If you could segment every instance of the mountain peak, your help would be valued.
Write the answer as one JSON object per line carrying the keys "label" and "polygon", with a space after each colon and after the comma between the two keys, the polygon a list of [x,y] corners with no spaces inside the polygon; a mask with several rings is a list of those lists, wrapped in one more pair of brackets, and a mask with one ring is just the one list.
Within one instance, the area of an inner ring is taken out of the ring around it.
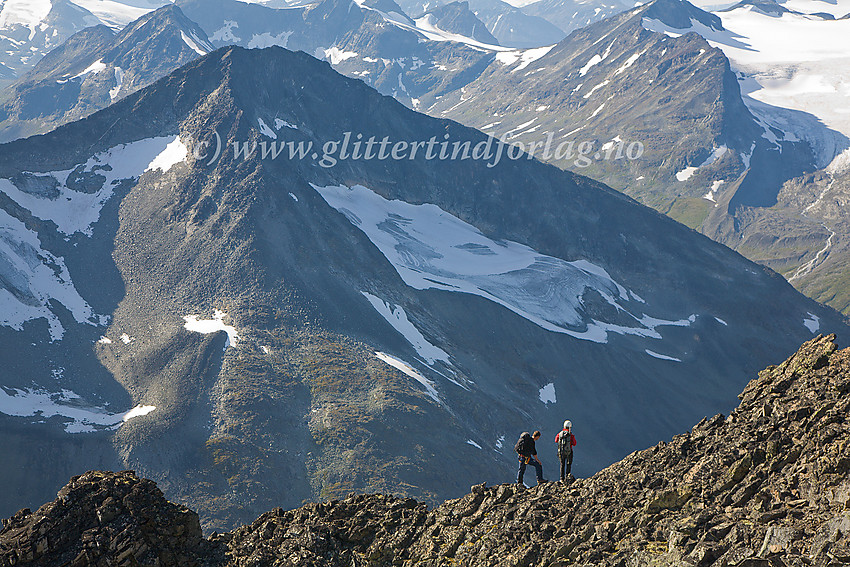
{"label": "mountain peak", "polygon": [[471,38],[482,43],[493,45],[499,45],[498,40],[490,33],[485,25],[470,9],[468,0],[456,1],[437,6],[426,12],[425,16],[431,16],[431,23],[441,30]]}
{"label": "mountain peak", "polygon": [[725,12],[749,6],[763,14],[773,16],[780,16],[785,13],[791,13],[792,11],[773,0],[744,0],[736,4],[723,10]]}
{"label": "mountain peak", "polygon": [[695,6],[686,0],[655,0],[643,8],[643,17],[657,20],[674,29],[689,29],[693,27],[695,21],[709,28],[718,31],[724,31],[721,19],[717,16]]}
{"label": "mountain peak", "polygon": [[0,106],[0,141],[8,141],[15,138],[45,132],[65,122],[81,118],[166,75],[178,67],[214,49],[203,30],[185,16],[177,5],[169,4],[144,15],[115,35],[111,28],[101,24],[78,31],[61,45],[47,54],[34,68],[9,87]]}
{"label": "mountain peak", "polygon": [[[174,51],[174,43],[182,48],[187,47],[199,55],[204,55],[215,49],[202,29],[185,15],[181,9],[175,4],[168,4],[141,17],[124,28],[117,38],[118,45],[114,48],[117,54],[112,57],[118,57],[118,53],[127,50],[136,51],[158,37],[168,34],[170,43],[162,45],[163,52]],[[128,66],[133,63],[133,57],[124,63]],[[127,54],[121,53],[122,58]]]}

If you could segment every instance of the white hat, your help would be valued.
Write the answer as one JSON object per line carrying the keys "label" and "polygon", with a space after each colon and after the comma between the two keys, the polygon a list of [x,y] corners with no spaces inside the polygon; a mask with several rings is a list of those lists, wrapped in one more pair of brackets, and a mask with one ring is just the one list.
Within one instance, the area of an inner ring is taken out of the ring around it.
{"label": "white hat", "polygon": [[565,420],[563,426],[564,429],[571,429],[572,424],[570,420]]}

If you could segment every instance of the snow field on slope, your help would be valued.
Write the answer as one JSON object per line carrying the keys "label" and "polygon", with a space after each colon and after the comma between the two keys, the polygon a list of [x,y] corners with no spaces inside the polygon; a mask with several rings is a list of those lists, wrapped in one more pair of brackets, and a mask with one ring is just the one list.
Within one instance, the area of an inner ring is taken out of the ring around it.
{"label": "snow field on slope", "polygon": [[[607,342],[609,332],[661,339],[657,327],[668,325],[689,326],[696,317],[674,321],[655,318],[642,313],[634,314],[628,310],[634,307],[629,291],[612,279],[604,269],[585,260],[569,262],[539,253],[528,246],[513,241],[494,241],[470,225],[431,204],[413,205],[399,200],[389,201],[362,185],[321,187],[312,185],[328,204],[346,216],[353,225],[360,229],[391,263],[407,285],[415,289],[437,289],[480,296],[501,305],[544,329],[599,343]],[[583,300],[586,290],[594,290],[620,313],[631,316],[635,326],[626,326],[592,319],[584,313]]]}
{"label": "snow field on slope", "polygon": [[193,33],[190,35],[181,30],[181,37],[185,44],[191,49],[201,56],[203,56],[214,50],[212,46],[203,41]]}
{"label": "snow field on slope", "polygon": [[43,249],[36,232],[26,227],[23,223],[0,208],[0,297],[0,325],[21,331],[25,322],[42,318],[47,320],[51,341],[60,340],[64,335],[64,329],[58,318],[49,308],[49,301],[58,301],[70,311],[77,322],[98,325],[106,324],[106,318],[95,314],[92,308],[79,294],[74,286],[64,260]]}
{"label": "snow field on slope", "polygon": [[184,327],[187,330],[204,334],[208,334],[223,331],[228,335],[225,344],[225,348],[232,346],[237,346],[239,337],[236,327],[224,324],[223,320],[228,314],[216,308],[212,319],[201,319],[196,315],[191,315],[183,317],[185,322]]}
{"label": "snow field on slope", "polygon": [[[27,173],[29,182],[51,188],[54,192],[35,193],[22,191],[10,179],[0,179],[0,191],[35,217],[55,224],[59,232],[69,237],[74,234],[92,235],[93,225],[99,220],[102,208],[114,192],[114,184],[124,179],[137,179],[144,171],[158,170],[167,171],[175,164],[185,159],[188,151],[177,135],[142,140],[117,146],[93,156],[85,163],[63,171],[40,173]],[[0,277],[16,290],[14,294],[7,288],[0,288],[0,324],[20,331],[26,321],[44,318],[48,321],[51,340],[60,340],[64,334],[64,328],[48,306],[51,300],[57,301],[70,310],[77,322],[96,325],[106,324],[107,318],[96,314],[76,290],[63,259],[43,249],[38,234],[4,211],[0,209]],[[73,172],[76,176],[89,175],[101,187],[94,192],[86,193],[71,189],[66,185]]]}
{"label": "snow field on slope", "polygon": [[[91,236],[93,224],[98,221],[104,204],[114,193],[114,185],[121,180],[137,178],[146,171],[157,169],[165,171],[187,157],[188,151],[177,136],[145,139],[111,148],[92,157],[87,162],[62,171],[28,173],[35,178],[42,178],[46,182],[52,178],[56,182],[59,193],[54,199],[21,191],[9,179],[0,179],[0,190],[38,218],[54,222],[60,232],[68,236],[78,233]],[[72,173],[76,175],[91,174],[103,178],[101,188],[95,192],[85,193],[68,188],[67,184]]]}
{"label": "snow field on slope", "polygon": [[39,24],[46,18],[52,6],[50,0],[5,0],[0,9],[0,29],[18,25],[26,27],[33,28]]}
{"label": "snow field on slope", "polygon": [[430,343],[414,325],[409,319],[405,311],[399,306],[394,306],[375,296],[366,292],[361,292],[381,316],[391,324],[414,348],[419,356],[430,365],[434,365],[438,360],[448,364],[450,362],[448,353]]}
{"label": "snow field on slope", "polygon": [[[644,18],[643,24],[646,29],[677,37],[690,31],[700,34],[714,47],[721,49],[731,62],[734,70],[738,73],[744,99],[750,109],[761,121],[786,133],[785,140],[803,139],[811,143],[817,154],[821,166],[828,164],[848,146],[846,137],[850,137],[850,26],[850,20],[830,20],[803,14],[785,13],[780,16],[764,14],[750,5],[728,11],[719,11],[714,14],[721,18],[725,31],[713,30],[692,19],[688,29],[674,29],[657,20]],[[800,0],[790,6],[824,12],[827,4],[808,0]],[[790,113],[786,109],[807,113],[817,118],[820,122]],[[775,137],[766,129],[765,138],[775,142]],[[843,136],[830,133],[827,128],[840,132]],[[850,13],[850,2],[843,2]]]}
{"label": "snow field on slope", "polygon": [[391,355],[378,351],[375,356],[389,365],[399,370],[403,373],[421,384],[425,389],[427,395],[438,404],[445,405],[437,393],[434,382],[426,378],[407,363]]}
{"label": "snow field on slope", "polygon": [[166,0],[157,1],[139,0],[72,0],[73,3],[89,11],[106,25],[115,29],[120,29],[149,12],[170,3]]}
{"label": "snow field on slope", "polygon": [[63,426],[66,433],[89,433],[104,430],[115,430],[131,419],[149,414],[156,409],[156,406],[138,405],[126,412],[112,413],[103,408],[82,405],[78,402],[81,397],[67,390],[53,394],[43,390],[35,390],[0,387],[0,413],[10,416],[21,417],[38,417],[40,422],[56,416],[61,416],[72,420]]}

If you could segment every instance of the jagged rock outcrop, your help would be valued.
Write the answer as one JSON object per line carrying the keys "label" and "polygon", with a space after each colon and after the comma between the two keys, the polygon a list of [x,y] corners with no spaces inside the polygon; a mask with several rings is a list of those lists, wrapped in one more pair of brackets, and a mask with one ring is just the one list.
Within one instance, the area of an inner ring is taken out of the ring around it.
{"label": "jagged rock outcrop", "polygon": [[[31,514],[24,510],[6,523],[0,535],[0,565],[64,565],[83,546],[57,545],[53,541],[98,541],[100,549],[147,550],[137,562],[151,565],[150,557],[180,558],[181,564],[242,565],[471,565],[528,566],[533,565],[779,567],[850,565],[850,426],[845,419],[850,403],[850,349],[837,351],[833,336],[818,336],[779,366],[766,368],[741,394],[741,405],[728,416],[719,415],[700,421],[691,431],[632,455],[590,478],[527,489],[514,484],[473,486],[470,494],[430,510],[416,500],[379,495],[353,495],[343,500],[304,506],[294,511],[275,510],[232,532],[212,535],[204,544],[200,538],[196,515],[166,501],[151,481],[138,481],[132,473],[87,473],[61,491],[58,500]],[[98,551],[100,557],[118,558],[115,551]]]}
{"label": "jagged rock outcrop", "polygon": [[128,565],[159,566],[190,566],[199,564],[199,560],[210,552],[212,546],[203,540],[198,515],[187,508],[167,501],[153,481],[139,478],[131,470],[118,473],[92,471],[71,479],[70,483],[60,490],[55,501],[44,505],[34,513],[25,508],[4,522],[0,538],[0,565],[66,565],[74,567]]}

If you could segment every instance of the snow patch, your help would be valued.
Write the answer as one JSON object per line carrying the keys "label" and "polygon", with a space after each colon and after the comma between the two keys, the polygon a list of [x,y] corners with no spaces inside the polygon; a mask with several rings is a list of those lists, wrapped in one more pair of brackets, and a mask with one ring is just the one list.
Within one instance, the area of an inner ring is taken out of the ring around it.
{"label": "snow patch", "polygon": [[298,126],[290,123],[286,121],[279,118],[275,118],[275,129],[279,131],[282,127],[286,127],[292,129],[298,130]]}
{"label": "snow patch", "polygon": [[590,69],[591,68],[599,63],[603,60],[602,56],[596,53],[584,66],[580,68],[579,72],[580,76],[585,76]]}
{"label": "snow patch", "polygon": [[607,151],[613,149],[617,143],[621,143],[623,141],[618,134],[617,136],[612,139],[601,146],[601,151]]}
{"label": "snow patch", "polygon": [[[531,322],[547,330],[601,343],[607,342],[609,332],[661,339],[656,327],[667,325],[688,326],[691,320],[668,321],[651,317],[642,312],[632,313],[630,309],[643,311],[643,304],[637,305],[630,299],[628,290],[612,279],[604,269],[585,260],[567,261],[542,254],[527,246],[516,242],[491,240],[473,226],[453,216],[432,204],[413,205],[399,200],[389,201],[362,185],[321,187],[312,185],[329,205],[346,216],[351,223],[363,232],[391,263],[407,285],[415,289],[436,289],[479,296],[499,304]],[[631,319],[633,326],[594,320],[584,310],[585,294],[592,290],[617,309],[619,322],[624,316]]]}
{"label": "snow patch", "polygon": [[810,330],[811,333],[814,334],[820,329],[820,318],[816,315],[808,312],[809,317],[803,320],[803,325]]}
{"label": "snow patch", "polygon": [[68,390],[64,390],[58,393],[50,393],[45,390],[35,389],[36,390],[0,387],[0,413],[10,416],[21,417],[38,417],[38,422],[43,423],[52,417],[61,416],[71,421],[64,424],[64,430],[68,433],[88,433],[107,430],[115,430],[131,419],[149,414],[156,409],[156,406],[139,405],[123,413],[110,413],[104,408],[82,405],[80,396]]}
{"label": "snow patch", "polygon": [[496,54],[496,61],[504,65],[509,66],[514,64],[520,59],[521,55],[521,51],[517,50],[518,51],[506,51],[500,52]]}
{"label": "snow patch", "polygon": [[351,51],[344,51],[335,46],[328,49],[319,48],[318,52],[324,54],[324,58],[330,61],[332,65],[336,65],[345,60],[352,58],[357,57],[358,53]]}
{"label": "snow patch", "polygon": [[479,444],[474,441],[470,439],[469,439],[465,442],[468,444],[480,450],[483,448],[479,445]]}
{"label": "snow patch", "polygon": [[93,63],[83,71],[69,78],[55,81],[60,84],[63,84],[76,79],[83,79],[90,74],[94,74],[95,75],[102,71],[106,68],[106,64],[100,59]]}
{"label": "snow patch", "polygon": [[190,331],[207,334],[223,331],[227,334],[227,339],[225,343],[225,348],[232,346],[237,346],[239,336],[234,326],[224,325],[223,318],[228,315],[224,312],[216,309],[212,320],[199,320],[197,315],[184,316],[184,328]]}
{"label": "snow patch", "polygon": [[715,148],[703,162],[697,166],[686,167],[682,170],[676,173],[677,180],[681,182],[687,181],[693,174],[701,168],[711,165],[723,156],[728,150],[728,146],[722,145]]}
{"label": "snow patch", "polygon": [[207,55],[213,48],[206,49],[200,44],[204,43],[196,36],[194,34],[190,36],[181,30],[181,37],[184,42],[187,46],[198,54],[202,56]]}
{"label": "snow patch", "polygon": [[689,179],[698,169],[698,167],[690,166],[691,167],[686,167],[682,170],[676,173],[675,176],[678,181],[683,182]]}
{"label": "snow patch", "polygon": [[654,358],[662,360],[677,362],[682,362],[681,359],[657,353],[648,349],[645,349],[645,353]]}
{"label": "snow patch", "polygon": [[609,84],[609,80],[606,80],[601,83],[596,85],[588,92],[584,95],[583,96],[584,99],[587,99],[591,97],[595,91]]}
{"label": "snow patch", "polygon": [[643,53],[645,53],[645,50],[639,53],[632,54],[621,67],[616,70],[614,74],[618,75],[620,74],[632,66]]}
{"label": "snow patch", "polygon": [[151,161],[145,171],[161,170],[164,173],[169,171],[173,166],[186,160],[188,153],[188,149],[177,135],[155,159]]}
{"label": "snow patch", "polygon": [[226,20],[223,24],[221,28],[217,29],[210,37],[210,40],[214,41],[218,41],[226,43],[237,43],[242,40],[234,34],[233,30],[238,27],[238,22],[231,20]]}
{"label": "snow patch", "polygon": [[278,46],[283,48],[287,48],[288,40],[290,36],[295,32],[291,31],[285,31],[275,36],[274,36],[267,32],[253,35],[248,44],[248,49],[260,49],[274,46]]}
{"label": "snow patch", "polygon": [[393,306],[379,298],[366,292],[361,292],[380,315],[413,346],[417,353],[430,365],[434,365],[439,360],[449,365],[449,354],[430,343],[412,323],[403,309],[399,306]]}
{"label": "snow patch", "polygon": [[555,45],[529,49],[522,51],[519,57],[520,61],[519,65],[511,71],[513,73],[526,68],[532,63],[549,53]]}
{"label": "snow patch", "polygon": [[552,403],[556,403],[556,397],[555,388],[553,383],[550,383],[539,389],[539,397],[540,401],[546,404]]}
{"label": "snow patch", "polygon": [[[50,308],[51,302],[56,301],[68,309],[77,322],[96,326],[105,325],[108,318],[94,313],[93,309],[80,295],[76,289],[63,259],[43,249],[37,233],[29,229],[20,221],[0,208],[0,298],[0,326],[6,326],[18,331],[23,330],[23,323],[43,318],[47,321],[51,341],[60,340],[64,335],[64,329],[58,318]],[[6,192],[4,180],[0,180],[0,190]]]}
{"label": "snow patch", "polygon": [[262,118],[258,118],[258,122],[261,134],[266,136],[275,140],[277,139],[277,134],[266,124]]}
{"label": "snow patch", "polygon": [[114,71],[114,75],[116,83],[115,87],[109,90],[110,99],[113,103],[117,99],[120,91],[123,85],[124,78],[125,74],[124,70],[120,67],[115,67]]}
{"label": "snow patch", "polygon": [[724,180],[714,180],[712,184],[711,188],[707,194],[703,196],[703,198],[716,203],[715,197],[719,191],[721,187],[725,182]]}
{"label": "snow patch", "polygon": [[386,363],[402,372],[415,380],[425,387],[426,394],[439,404],[444,405],[438,394],[434,383],[426,378],[407,363],[397,358],[382,352],[375,352],[375,356]]}

